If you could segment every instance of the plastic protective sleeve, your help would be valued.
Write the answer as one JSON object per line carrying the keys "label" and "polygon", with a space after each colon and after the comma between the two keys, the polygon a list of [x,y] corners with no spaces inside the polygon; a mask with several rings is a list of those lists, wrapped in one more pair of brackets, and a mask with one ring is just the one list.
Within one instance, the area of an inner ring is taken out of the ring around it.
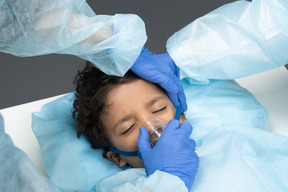
{"label": "plastic protective sleeve", "polygon": [[190,82],[197,83],[208,83],[210,79],[234,79],[255,74],[261,72],[282,66],[288,63],[288,27],[287,23],[288,17],[288,0],[253,0],[252,2],[244,1],[237,1],[223,6],[194,21],[182,29],[171,36],[168,40],[166,46],[169,53],[180,70],[180,74],[181,78],[187,78]]}
{"label": "plastic protective sleeve", "polygon": [[121,76],[125,74],[135,61],[139,55],[147,39],[146,34],[145,25],[141,18],[136,15],[130,14],[117,14],[113,16],[103,15],[96,15],[85,0],[0,0],[0,51],[18,56],[34,56],[54,53],[65,54],[71,54],[92,62],[97,67],[107,74]]}

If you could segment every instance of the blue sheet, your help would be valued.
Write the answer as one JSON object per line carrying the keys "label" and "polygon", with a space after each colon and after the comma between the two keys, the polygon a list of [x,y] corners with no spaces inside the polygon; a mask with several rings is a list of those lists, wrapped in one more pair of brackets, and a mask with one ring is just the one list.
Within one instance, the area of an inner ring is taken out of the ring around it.
{"label": "blue sheet", "polygon": [[[192,191],[240,191],[282,191],[287,188],[288,170],[287,163],[288,159],[287,138],[264,130],[268,115],[266,110],[249,92],[232,80],[210,80],[209,84],[191,84],[184,78],[182,82],[188,103],[188,111],[184,114],[193,127],[191,138],[195,139],[198,148],[196,152],[200,158],[200,167],[194,183]],[[114,164],[103,158],[101,150],[92,150],[87,140],[77,139],[70,111],[73,100],[73,93],[72,93],[44,106],[40,113],[33,113],[33,129],[41,147],[49,176],[52,181],[62,188],[89,190],[106,191],[114,189],[136,190],[146,189],[147,179],[154,183],[163,178],[163,172],[151,178],[146,178],[144,169],[133,169],[121,170]],[[181,189],[181,182],[174,181],[172,187],[179,186]],[[167,183],[163,185],[158,184],[159,189],[167,187]],[[63,166],[66,162],[74,169]]]}

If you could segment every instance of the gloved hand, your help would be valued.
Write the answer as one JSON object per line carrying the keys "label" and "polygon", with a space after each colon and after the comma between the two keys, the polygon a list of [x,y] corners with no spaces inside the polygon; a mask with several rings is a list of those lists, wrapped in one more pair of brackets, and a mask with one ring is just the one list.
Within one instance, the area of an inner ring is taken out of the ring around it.
{"label": "gloved hand", "polygon": [[162,88],[166,90],[168,96],[174,105],[175,106],[181,105],[182,111],[187,111],[187,106],[186,99],[182,85],[179,78],[179,70],[170,56],[167,52],[163,54],[158,55],[151,52],[146,48],[143,48],[140,55],[130,69],[132,71],[137,75],[142,78],[148,81],[159,84]]}
{"label": "gloved hand", "polygon": [[146,170],[147,176],[151,175],[157,170],[159,170],[179,177],[185,184],[188,190],[190,190],[194,181],[195,176],[198,170],[199,160],[197,155],[194,150],[196,145],[194,140],[189,139],[189,135],[192,133],[192,128],[190,124],[186,122],[180,124],[180,122],[176,120],[171,120],[166,127],[163,132],[161,136],[157,142],[154,148],[151,148],[151,145],[149,141],[149,135],[146,129],[140,126],[140,132],[137,145]]}

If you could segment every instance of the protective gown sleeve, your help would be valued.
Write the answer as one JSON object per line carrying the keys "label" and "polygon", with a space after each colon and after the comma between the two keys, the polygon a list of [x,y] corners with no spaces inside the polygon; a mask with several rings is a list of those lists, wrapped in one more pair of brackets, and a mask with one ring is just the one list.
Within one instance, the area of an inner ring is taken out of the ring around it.
{"label": "protective gown sleeve", "polygon": [[3,118],[0,112],[0,164],[1,162],[0,171],[0,191],[7,191],[14,192],[18,191],[27,192],[37,192],[35,191],[44,192],[60,192],[57,186],[50,182],[47,177],[40,173],[24,152],[19,149],[15,147],[11,139],[4,131],[4,127]]}
{"label": "protective gown sleeve", "polygon": [[131,14],[117,14],[113,16],[103,15],[96,15],[85,0],[31,0],[27,1],[19,0],[0,0],[0,51],[18,56],[33,56],[53,53],[66,54],[71,54],[92,62],[94,65],[107,74],[121,76],[125,74],[135,61],[139,55],[147,39],[144,22],[137,15]]}
{"label": "protective gown sleeve", "polygon": [[118,173],[101,181],[96,187],[96,191],[103,192],[131,191],[136,192],[150,191],[157,192],[167,191],[180,192],[188,192],[188,191],[183,181],[178,177],[161,171],[157,171],[152,174],[148,177],[146,175],[145,169],[140,169],[135,168],[129,169]]}
{"label": "protective gown sleeve", "polygon": [[195,83],[208,83],[210,79],[231,79],[240,78],[282,66],[288,63],[288,27],[287,23],[288,19],[288,0],[252,0],[252,2],[244,1],[238,1],[227,4],[199,18],[171,36],[167,42],[167,50],[177,65],[180,69],[181,79],[186,77]]}

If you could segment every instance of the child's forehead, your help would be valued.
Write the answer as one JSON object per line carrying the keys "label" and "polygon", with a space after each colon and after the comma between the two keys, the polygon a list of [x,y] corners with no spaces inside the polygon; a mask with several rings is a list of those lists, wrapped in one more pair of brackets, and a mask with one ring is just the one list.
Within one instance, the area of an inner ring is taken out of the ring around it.
{"label": "child's forehead", "polygon": [[157,86],[154,84],[141,79],[135,81],[117,86],[108,93],[106,98],[105,105],[103,112],[106,113],[110,111],[111,110],[113,110],[125,107],[136,105],[144,105],[148,102],[156,98],[168,98],[165,92]]}
{"label": "child's forehead", "polygon": [[[107,96],[106,103],[107,105],[111,104],[111,101],[119,99],[124,99],[130,96],[137,96],[137,97],[145,95],[149,96],[150,95],[154,94],[158,94],[162,92],[162,91],[158,86],[153,83],[148,82],[142,79],[139,79],[134,81],[116,86],[112,89],[110,91]],[[132,98],[133,100],[133,97],[129,97]]]}

